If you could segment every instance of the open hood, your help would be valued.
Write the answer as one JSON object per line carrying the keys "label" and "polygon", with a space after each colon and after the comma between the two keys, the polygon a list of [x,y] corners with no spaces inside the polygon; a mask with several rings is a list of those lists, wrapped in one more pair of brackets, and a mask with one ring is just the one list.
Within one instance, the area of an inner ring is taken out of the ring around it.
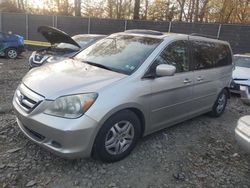
{"label": "open hood", "polygon": [[74,45],[80,48],[81,48],[77,43],[77,42],[72,39],[68,34],[56,28],[49,26],[40,26],[37,31],[43,35],[52,45],[58,43],[66,43]]}

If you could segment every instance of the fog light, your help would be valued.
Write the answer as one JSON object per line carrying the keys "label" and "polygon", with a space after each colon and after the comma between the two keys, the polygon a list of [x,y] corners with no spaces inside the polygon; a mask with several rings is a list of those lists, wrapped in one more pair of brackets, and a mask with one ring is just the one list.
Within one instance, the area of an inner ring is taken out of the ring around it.
{"label": "fog light", "polygon": [[51,143],[52,146],[56,148],[61,148],[61,144],[53,140]]}

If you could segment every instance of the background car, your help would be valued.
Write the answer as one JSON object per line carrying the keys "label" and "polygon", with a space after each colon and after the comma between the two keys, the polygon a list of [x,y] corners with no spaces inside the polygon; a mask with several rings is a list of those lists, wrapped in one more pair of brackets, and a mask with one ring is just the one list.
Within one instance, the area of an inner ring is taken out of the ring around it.
{"label": "background car", "polygon": [[14,34],[8,33],[10,34],[8,34],[1,32],[0,33],[0,56],[5,56],[7,58],[14,59],[18,57],[24,50],[24,38],[22,36]]}
{"label": "background car", "polygon": [[106,35],[88,34],[81,34],[71,37],[66,33],[56,28],[48,26],[41,26],[38,28],[38,32],[42,34],[47,40],[51,45],[50,47],[43,49],[38,50],[33,52],[29,59],[29,64],[30,68],[37,67],[42,65],[46,63],[49,63],[61,60],[67,57],[71,57],[81,50],[82,50],[86,48],[101,39],[107,36]]}
{"label": "background car", "polygon": [[250,152],[250,116],[245,116],[241,118],[240,118],[238,122],[237,126],[235,130],[236,139],[240,146],[245,149],[249,154]]}
{"label": "background car", "polygon": [[233,72],[233,79],[230,88],[231,92],[240,94],[243,101],[244,102],[248,104],[250,104],[250,63],[250,55],[234,55],[235,69]]}

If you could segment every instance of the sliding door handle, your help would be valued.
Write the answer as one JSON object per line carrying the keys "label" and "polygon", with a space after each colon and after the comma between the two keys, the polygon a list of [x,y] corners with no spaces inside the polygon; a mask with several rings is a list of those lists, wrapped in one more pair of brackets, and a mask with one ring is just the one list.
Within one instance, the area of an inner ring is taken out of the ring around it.
{"label": "sliding door handle", "polygon": [[192,82],[192,80],[186,79],[182,82],[185,84],[188,84]]}
{"label": "sliding door handle", "polygon": [[203,81],[205,79],[203,77],[199,76],[197,77],[197,81]]}

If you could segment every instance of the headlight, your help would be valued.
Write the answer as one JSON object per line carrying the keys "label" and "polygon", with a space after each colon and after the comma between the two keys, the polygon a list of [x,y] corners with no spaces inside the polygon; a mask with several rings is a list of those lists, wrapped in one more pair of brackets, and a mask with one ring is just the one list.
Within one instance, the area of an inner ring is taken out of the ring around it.
{"label": "headlight", "polygon": [[64,57],[52,56],[51,58],[50,56],[47,60],[48,63],[59,61],[65,59]]}
{"label": "headlight", "polygon": [[60,97],[55,100],[44,112],[46,114],[57,116],[65,118],[77,118],[84,114],[92,105],[95,101],[98,95],[96,94],[98,93],[89,93],[85,94],[82,94],[66,96]]}
{"label": "headlight", "polygon": [[29,61],[31,61],[34,57],[36,53],[36,51],[33,51],[29,58]]}

